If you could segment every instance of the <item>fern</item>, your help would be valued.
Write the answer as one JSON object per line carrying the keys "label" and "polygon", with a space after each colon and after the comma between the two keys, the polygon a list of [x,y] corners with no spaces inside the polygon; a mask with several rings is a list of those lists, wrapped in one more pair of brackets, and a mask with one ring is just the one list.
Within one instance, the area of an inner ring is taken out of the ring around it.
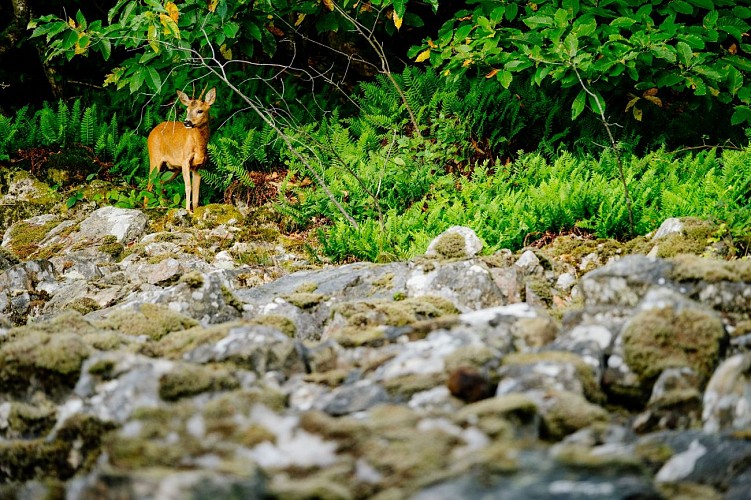
{"label": "fern", "polygon": [[97,119],[97,112],[96,105],[92,105],[91,107],[86,108],[80,122],[80,142],[85,145],[90,146],[94,145],[95,141],[95,130]]}

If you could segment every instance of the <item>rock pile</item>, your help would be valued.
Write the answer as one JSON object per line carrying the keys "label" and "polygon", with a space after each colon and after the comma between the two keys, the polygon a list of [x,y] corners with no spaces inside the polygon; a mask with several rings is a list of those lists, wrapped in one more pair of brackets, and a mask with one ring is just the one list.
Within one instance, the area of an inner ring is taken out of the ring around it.
{"label": "rock pile", "polygon": [[317,267],[268,238],[250,239],[243,215],[226,207],[208,206],[191,219],[183,211],[172,214],[161,228],[143,211],[107,207],[78,213],[78,218],[44,215],[16,221],[5,230],[0,258],[0,494],[9,498],[328,498],[431,499],[480,498],[748,498],[751,483],[751,261],[689,255],[659,258],[660,243],[684,235],[683,221],[672,221],[656,240],[641,242],[645,255],[614,249],[608,242],[580,241],[587,250],[576,256],[571,245],[479,256],[480,242],[468,228],[451,229],[435,241],[426,255],[407,262]]}

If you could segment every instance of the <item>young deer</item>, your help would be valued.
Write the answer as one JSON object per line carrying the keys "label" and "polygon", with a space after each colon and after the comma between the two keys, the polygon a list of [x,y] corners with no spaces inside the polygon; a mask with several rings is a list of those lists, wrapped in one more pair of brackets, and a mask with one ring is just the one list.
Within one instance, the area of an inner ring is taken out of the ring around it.
{"label": "young deer", "polygon": [[[215,100],[216,94],[215,88],[211,88],[206,94],[205,100],[189,98],[185,93],[178,90],[177,94],[181,103],[187,107],[187,116],[183,123],[174,121],[162,122],[151,131],[148,137],[148,147],[150,162],[148,188],[151,192],[154,170],[160,173],[162,166],[166,165],[168,169],[181,170],[185,186],[186,208],[189,212],[198,207],[199,194],[201,177],[197,169],[203,165],[207,159],[207,145],[210,133],[209,128],[209,110]],[[193,180],[191,185],[190,172],[193,171]]]}

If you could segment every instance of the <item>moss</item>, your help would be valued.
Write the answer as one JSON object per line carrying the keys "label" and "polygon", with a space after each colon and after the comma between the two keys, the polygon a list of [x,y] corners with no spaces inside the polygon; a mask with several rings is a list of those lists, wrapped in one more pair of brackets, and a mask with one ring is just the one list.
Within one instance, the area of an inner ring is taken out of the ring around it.
{"label": "moss", "polygon": [[376,288],[381,289],[387,289],[392,287],[395,276],[393,272],[388,272],[390,273],[386,273],[377,279],[373,281],[372,285]]}
{"label": "moss", "polygon": [[243,312],[243,302],[238,299],[230,289],[226,286],[222,284],[221,287],[221,291],[225,304],[232,307],[236,310],[241,313]]}
{"label": "moss", "polygon": [[287,295],[283,295],[282,298],[291,304],[301,309],[311,309],[318,306],[321,302],[326,301],[328,297],[322,294],[306,292],[297,292]]}
{"label": "moss", "polygon": [[198,271],[191,271],[181,276],[179,282],[181,283],[185,283],[191,288],[197,289],[204,285],[204,278],[202,274]]}
{"label": "moss", "polygon": [[499,360],[500,356],[499,352],[487,346],[481,345],[468,345],[460,347],[445,357],[444,361],[447,372],[451,372],[461,367],[472,367],[480,369],[486,368],[492,363]]}
{"label": "moss", "polygon": [[331,387],[338,387],[344,382],[349,374],[349,371],[342,369],[334,369],[326,371],[310,373],[305,375],[304,379],[306,382],[325,385]]}
{"label": "moss", "polygon": [[166,335],[173,332],[183,330],[197,326],[199,323],[193,319],[160,305],[145,303],[136,310],[124,309],[113,312],[104,320],[97,323],[100,327],[122,332],[129,335],[138,336],[144,335],[154,340],[159,340]]}
{"label": "moss", "polygon": [[737,260],[730,261],[708,258],[704,258],[692,255],[681,255],[671,259],[673,266],[668,275],[670,279],[681,282],[686,281],[701,280],[711,283],[715,283],[723,281],[736,282],[751,282],[751,259],[746,258]]}
{"label": "moss", "polygon": [[94,363],[89,366],[88,372],[93,375],[98,376],[106,380],[110,378],[116,366],[115,361],[111,359],[100,359]]}
{"label": "moss", "polygon": [[252,319],[249,323],[272,327],[280,331],[290,338],[295,338],[297,332],[297,328],[294,321],[285,316],[271,314],[261,315]]}
{"label": "moss", "polygon": [[99,246],[99,250],[105,253],[111,255],[115,260],[123,254],[125,247],[123,244],[118,241],[116,236],[112,235],[107,235],[103,237]]}
{"label": "moss", "polygon": [[457,412],[455,418],[462,423],[478,420],[481,422],[487,418],[495,418],[499,417],[513,424],[517,427],[529,425],[536,425],[538,413],[537,404],[527,396],[522,394],[509,394],[479,401],[467,405]]}
{"label": "moss", "polygon": [[245,390],[237,390],[228,392],[210,400],[205,403],[202,408],[203,413],[207,420],[207,425],[214,420],[220,420],[224,418],[234,419],[237,414],[249,414],[252,408],[258,404],[262,404],[273,411],[278,412],[284,411],[287,406],[287,396],[281,392],[273,388],[254,387],[256,388]]}
{"label": "moss", "polygon": [[20,438],[27,438],[44,436],[52,429],[56,422],[56,407],[47,400],[38,405],[34,405],[18,402],[11,403],[10,410],[7,418],[8,428],[4,437],[13,439]]}
{"label": "moss", "polygon": [[672,306],[661,309],[652,309],[639,313],[628,322],[623,333],[624,357],[626,362],[644,384],[649,386],[665,368],[686,366],[692,368],[704,382],[709,378],[718,360],[722,341],[725,335],[721,320],[710,312],[694,309],[684,309],[676,311]]}
{"label": "moss", "polygon": [[662,238],[655,242],[658,246],[657,256],[663,258],[668,258],[676,256],[680,254],[689,254],[702,255],[706,252],[711,240],[716,234],[718,229],[717,225],[709,221],[690,217],[681,218],[683,225],[683,231],[676,233],[672,233]]}
{"label": "moss", "polygon": [[576,375],[582,386],[584,394],[589,400],[597,403],[603,402],[605,398],[600,388],[600,385],[593,368],[588,364],[579,356],[573,353],[562,351],[544,351],[537,353],[513,353],[506,356],[502,359],[502,365],[522,365],[538,363],[567,363],[574,366]]}
{"label": "moss", "polygon": [[560,392],[553,395],[554,400],[552,405],[543,413],[543,427],[546,437],[557,441],[569,434],[598,422],[606,422],[609,414],[602,408],[589,402],[578,394],[567,392]]}
{"label": "moss", "polygon": [[238,387],[238,381],[224,368],[216,366],[205,366],[182,363],[177,365],[170,371],[160,377],[159,396],[166,401],[173,401],[208,391],[231,390]]}
{"label": "moss", "polygon": [[678,483],[657,483],[656,487],[659,493],[665,498],[672,500],[694,500],[698,499],[707,500],[720,500],[726,497],[711,486],[703,484],[684,482]]}
{"label": "moss", "polygon": [[179,330],[171,332],[162,337],[154,344],[144,346],[143,353],[150,356],[159,357],[166,357],[172,359],[180,359],[186,353],[191,351],[201,345],[209,343],[214,343],[225,337],[232,328],[242,324],[241,322],[229,322],[212,326],[207,328],[199,327],[195,327],[184,330]]}
{"label": "moss", "polygon": [[[528,289],[532,292],[547,306],[551,306],[553,303],[552,287],[544,278],[536,276],[530,276],[527,280],[526,284]],[[529,301],[529,297],[525,298]]]}
{"label": "moss", "polygon": [[445,383],[445,375],[433,374],[411,374],[385,380],[384,387],[391,397],[396,397],[402,400],[406,400],[416,393],[428,390]]}
{"label": "moss", "polygon": [[236,442],[241,445],[251,448],[263,442],[269,442],[274,443],[276,440],[276,435],[265,427],[257,424],[252,424],[236,434],[232,442]]}
{"label": "moss", "polygon": [[636,457],[624,453],[616,454],[600,453],[587,446],[579,444],[563,444],[556,451],[554,455],[556,460],[561,464],[571,468],[595,470],[604,469],[610,473],[619,475],[634,474],[640,475],[644,473],[644,466]]}
{"label": "moss", "polygon": [[421,321],[457,313],[458,311],[452,302],[441,297],[431,296],[423,296],[410,298],[397,302],[385,300],[380,300],[349,302],[337,305],[334,310],[346,318],[349,327],[344,334],[354,333],[363,327],[385,325],[400,327],[409,325]]}
{"label": "moss", "polygon": [[667,444],[657,441],[643,441],[637,443],[634,448],[634,454],[639,458],[654,472],[658,470],[671,458],[676,454],[675,450]]}
{"label": "moss", "polygon": [[244,222],[244,217],[234,205],[224,204],[210,204],[197,207],[193,214],[194,218],[198,223],[199,227],[206,228],[214,228],[218,226],[227,224],[240,225]]}
{"label": "moss", "polygon": [[35,222],[31,220],[21,221],[14,224],[10,229],[6,237],[8,242],[6,248],[22,260],[26,260],[34,257],[40,250],[40,243],[52,229],[54,229],[61,222],[56,218],[51,219],[47,218],[42,222]]}
{"label": "moss", "polygon": [[0,482],[17,481],[26,481],[34,479],[49,478],[67,480],[79,471],[87,471],[93,466],[100,453],[101,441],[102,437],[113,428],[112,424],[102,422],[92,416],[74,415],[66,420],[57,432],[55,440],[41,439],[0,441],[0,461],[3,465],[0,469]]}
{"label": "moss", "polygon": [[[48,392],[54,397],[60,397],[76,383],[83,361],[91,354],[91,349],[81,338],[80,334],[62,330],[54,334],[41,330],[35,330],[25,327],[9,331],[10,339],[0,346],[0,385],[6,391],[17,394],[40,388]],[[34,381],[35,385],[29,386],[30,380]]]}
{"label": "moss", "polygon": [[304,500],[308,499],[325,500],[350,500],[355,497],[349,486],[350,482],[347,477],[342,474],[338,477],[333,477],[330,469],[315,473],[310,477],[290,479],[284,476],[275,476],[270,485],[270,492],[272,497],[282,500]]}
{"label": "moss", "polygon": [[314,282],[304,282],[299,285],[294,291],[293,293],[315,293],[318,288],[318,284]]}
{"label": "moss", "polygon": [[69,451],[68,447],[59,441],[49,442],[43,439],[36,439],[32,440],[20,440],[0,441],[0,462],[3,466],[0,470],[0,483],[12,481],[26,481],[40,477],[54,477],[66,479],[73,474],[72,468],[65,462]]}
{"label": "moss", "polygon": [[93,299],[89,297],[81,297],[66,305],[66,309],[70,309],[78,312],[83,315],[84,315],[97,310],[101,308],[98,303]]}
{"label": "moss", "polygon": [[0,247],[0,272],[14,265],[19,263],[20,261],[16,256],[7,249],[3,247]]}
{"label": "moss", "polygon": [[461,259],[467,257],[465,237],[457,232],[448,232],[439,236],[434,247],[436,254],[445,259]]}

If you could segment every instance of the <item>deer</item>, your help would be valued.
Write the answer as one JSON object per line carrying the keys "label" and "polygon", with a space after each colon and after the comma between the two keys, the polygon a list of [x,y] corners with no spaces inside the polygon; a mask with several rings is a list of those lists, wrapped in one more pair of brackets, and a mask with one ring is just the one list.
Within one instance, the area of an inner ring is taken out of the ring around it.
{"label": "deer", "polygon": [[[210,137],[209,122],[209,111],[216,98],[216,89],[212,88],[206,93],[205,100],[189,98],[184,92],[177,90],[177,94],[181,103],[187,107],[187,116],[183,122],[171,121],[166,121],[156,125],[149,134],[147,142],[150,162],[148,184],[147,189],[151,192],[154,175],[154,171],[160,172],[163,165],[172,170],[178,170],[172,178],[176,177],[181,169],[185,187],[186,210],[192,213],[198,206],[201,176],[197,170],[207,161],[207,145]],[[192,171],[192,184],[190,177]]]}

